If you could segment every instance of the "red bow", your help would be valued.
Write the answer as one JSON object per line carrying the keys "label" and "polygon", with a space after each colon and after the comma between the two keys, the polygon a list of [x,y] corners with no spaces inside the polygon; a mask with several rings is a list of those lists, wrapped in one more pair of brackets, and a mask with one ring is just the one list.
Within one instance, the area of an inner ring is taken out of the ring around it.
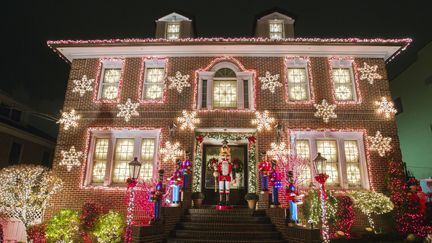
{"label": "red bow", "polygon": [[139,181],[128,178],[127,181],[127,188],[132,188],[136,186],[138,182]]}
{"label": "red bow", "polygon": [[248,137],[248,140],[249,144],[254,144],[256,141],[256,137],[255,136],[252,136]]}
{"label": "red bow", "polygon": [[199,144],[201,144],[203,141],[204,137],[202,136],[197,136],[196,139]]}

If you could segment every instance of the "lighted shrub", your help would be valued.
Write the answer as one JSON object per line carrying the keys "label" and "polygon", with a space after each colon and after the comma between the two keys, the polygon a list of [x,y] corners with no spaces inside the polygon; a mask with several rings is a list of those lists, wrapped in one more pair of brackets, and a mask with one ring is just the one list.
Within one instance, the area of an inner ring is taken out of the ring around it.
{"label": "lighted shrub", "polygon": [[110,211],[105,214],[100,216],[96,222],[93,232],[94,237],[96,238],[98,242],[108,243],[108,242],[112,243],[121,242],[123,241],[123,236],[125,228],[125,224],[123,218],[118,212]]}
{"label": "lighted shrub", "polygon": [[[302,209],[306,222],[316,224],[321,221],[321,215],[322,215],[321,211],[320,200],[319,195],[317,190],[309,190],[307,194],[304,199],[304,204],[302,205]],[[326,202],[327,214],[327,220],[329,224],[335,223],[335,217],[337,209],[337,200],[330,191],[326,191],[327,197]]]}
{"label": "lighted shrub", "polygon": [[80,221],[79,219],[78,212],[68,209],[62,209],[49,220],[46,230],[46,237],[49,242],[56,242],[60,241],[65,242],[73,242],[77,238],[79,230],[79,225]]}
{"label": "lighted shrub", "polygon": [[27,239],[33,243],[42,243],[46,242],[45,232],[46,228],[46,225],[44,224],[38,224],[30,226],[27,229]]}

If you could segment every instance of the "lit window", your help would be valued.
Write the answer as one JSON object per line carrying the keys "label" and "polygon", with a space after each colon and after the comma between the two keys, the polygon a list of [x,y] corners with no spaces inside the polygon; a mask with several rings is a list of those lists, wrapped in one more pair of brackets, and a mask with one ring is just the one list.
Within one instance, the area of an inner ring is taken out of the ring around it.
{"label": "lit window", "polygon": [[346,164],[347,175],[348,185],[351,186],[360,186],[361,184],[361,177],[359,159],[359,154],[357,141],[353,140],[354,141],[344,141],[344,145]]}
{"label": "lit window", "polygon": [[133,160],[134,154],[134,139],[117,139],[116,143],[116,147],[114,157],[114,162],[113,177],[112,181],[115,183],[124,183],[129,176],[129,170],[128,163]]}
{"label": "lit window", "polygon": [[[297,156],[309,162],[310,158],[310,154],[309,141],[307,140],[297,140],[296,143],[296,150]],[[303,186],[307,186],[310,184],[311,180],[311,173],[310,166],[308,165],[303,165],[299,168],[297,168],[299,171],[299,175],[298,179],[300,184]]]}
{"label": "lit window", "polygon": [[106,169],[106,165],[108,161],[108,149],[109,139],[103,138],[98,138],[100,139],[96,139],[95,146],[95,148],[93,160],[93,167],[92,182],[95,183],[99,183],[104,182],[105,175]]}
{"label": "lit window", "polygon": [[118,97],[119,89],[119,84],[121,76],[121,68],[104,68],[103,70],[101,86],[101,96],[100,94],[101,99],[108,100],[112,100],[117,98]]}
{"label": "lit window", "polygon": [[328,184],[332,185],[336,185],[339,183],[338,166],[338,156],[337,145],[336,141],[332,140],[319,140],[316,142],[317,146],[317,152],[321,153],[322,156],[327,159],[326,166],[325,170],[324,170],[329,177],[327,181]]}
{"label": "lit window", "polygon": [[308,83],[306,71],[306,68],[288,68],[288,77],[289,99],[291,100],[296,101],[309,100]]}
{"label": "lit window", "polygon": [[180,38],[180,22],[169,22],[171,23],[167,23],[166,32],[166,38],[169,39],[176,39]]}
{"label": "lit window", "polygon": [[333,76],[334,88],[335,96],[336,100],[342,101],[353,100],[355,99],[354,91],[354,87],[352,78],[351,69],[349,68],[334,68],[332,71]]}
{"label": "lit window", "polygon": [[213,83],[213,106],[216,108],[236,108],[237,106],[237,81],[225,81],[215,80]]}
{"label": "lit window", "polygon": [[144,85],[144,99],[157,100],[162,99],[164,86],[163,82],[164,80],[164,68],[146,68],[146,73]]}
{"label": "lit window", "polygon": [[272,39],[280,39],[284,37],[283,34],[283,22],[281,21],[275,20],[277,21],[271,21],[269,24],[269,37]]}
{"label": "lit window", "polygon": [[153,165],[155,146],[155,139],[151,138],[146,138],[142,140],[141,149],[141,160],[142,164],[140,174],[141,179],[146,180],[153,178]]}

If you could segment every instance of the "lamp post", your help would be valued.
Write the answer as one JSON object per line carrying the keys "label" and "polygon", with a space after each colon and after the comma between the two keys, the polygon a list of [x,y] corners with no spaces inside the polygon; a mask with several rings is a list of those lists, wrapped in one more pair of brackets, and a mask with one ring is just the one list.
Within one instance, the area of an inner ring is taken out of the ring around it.
{"label": "lamp post", "polygon": [[329,176],[325,173],[326,169],[326,165],[327,159],[322,156],[321,157],[321,153],[318,153],[316,157],[313,161],[314,163],[315,177],[314,177],[316,181],[320,184],[320,189],[319,194],[321,203],[322,219],[321,217],[322,224],[322,228],[321,232],[322,234],[323,242],[329,242],[329,227],[327,222],[326,209],[325,200],[326,202],[327,197],[325,189],[325,183]]}
{"label": "lamp post", "polygon": [[129,169],[129,177],[127,180],[127,186],[129,190],[129,200],[128,204],[127,213],[126,223],[127,225],[125,237],[126,238],[126,242],[131,242],[131,238],[132,234],[131,228],[133,219],[133,212],[135,205],[135,196],[134,189],[137,184],[140,172],[141,164],[137,159],[135,156],[134,160],[128,163]]}

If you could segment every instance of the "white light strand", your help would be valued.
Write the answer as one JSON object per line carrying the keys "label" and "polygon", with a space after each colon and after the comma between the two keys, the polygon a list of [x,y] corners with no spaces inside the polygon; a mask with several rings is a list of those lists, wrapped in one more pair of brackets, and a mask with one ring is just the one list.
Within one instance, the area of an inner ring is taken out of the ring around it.
{"label": "white light strand", "polygon": [[81,116],[76,114],[76,112],[73,108],[70,112],[62,112],[62,117],[55,123],[62,124],[64,129],[64,130],[68,130],[71,127],[77,127],[78,125],[77,121],[81,118]]}
{"label": "white light strand", "polygon": [[180,124],[180,129],[184,130],[187,129],[193,130],[195,129],[195,125],[200,123],[200,119],[195,117],[197,116],[197,114],[194,110],[190,113],[189,113],[185,110],[182,111],[182,116],[177,118],[177,120]]}
{"label": "white light strand", "polygon": [[177,89],[178,93],[182,93],[182,92],[185,87],[189,87],[191,86],[188,80],[190,76],[189,74],[182,75],[180,71],[177,71],[174,77],[168,77],[168,80],[171,82],[168,87],[170,89]]}
{"label": "white light strand", "polygon": [[274,93],[277,87],[282,87],[282,83],[278,81],[280,75],[279,74],[271,75],[272,74],[268,71],[266,71],[265,76],[266,77],[260,77],[258,78],[262,84],[261,87],[262,90],[268,89],[271,93]]}
{"label": "white light strand", "polygon": [[75,93],[78,92],[81,98],[87,91],[89,92],[93,91],[93,89],[92,85],[94,81],[94,79],[88,79],[86,75],[82,75],[84,76],[80,79],[82,80],[73,80],[74,85],[75,85],[72,91],[73,92]]}
{"label": "white light strand", "polygon": [[385,118],[389,119],[390,118],[395,114],[397,113],[397,111],[394,107],[394,106],[393,102],[389,101],[384,97],[382,97],[380,101],[376,101],[374,105],[378,106],[377,111],[378,114],[384,114]]}
{"label": "white light strand", "polygon": [[161,154],[163,158],[162,157],[163,162],[168,162],[170,161],[175,162],[176,158],[182,155],[183,153],[183,152],[180,148],[180,143],[178,142],[172,143],[169,141],[168,140],[165,144],[165,147],[161,148],[160,150],[160,154]]}
{"label": "white light strand", "polygon": [[378,66],[376,65],[370,66],[365,62],[364,61],[363,66],[364,67],[358,68],[358,70],[361,74],[360,76],[360,80],[366,80],[371,84],[373,84],[376,78],[377,79],[381,79],[382,77],[381,75],[377,73],[377,70]]}
{"label": "white light strand", "polygon": [[256,118],[251,120],[251,122],[253,125],[257,125],[257,130],[260,131],[263,129],[270,130],[271,128],[271,124],[275,122],[275,120],[274,118],[269,116],[269,112],[267,110],[262,113],[258,112],[260,111],[255,112],[255,114]]}
{"label": "white light strand", "polygon": [[81,151],[76,151],[74,146],[73,146],[68,150],[70,151],[61,150],[62,159],[59,163],[60,166],[66,166],[68,172],[70,172],[73,166],[77,166],[78,167],[81,165],[80,158],[83,154]]}
{"label": "white light strand", "polygon": [[391,151],[391,146],[390,144],[392,140],[392,138],[388,137],[383,137],[380,131],[377,131],[375,136],[368,136],[368,139],[371,144],[370,143],[369,150],[372,151],[377,151],[380,156],[383,157],[385,156],[387,152]]}
{"label": "white light strand", "polygon": [[327,219],[327,209],[326,207],[324,195],[325,191],[324,192],[323,186],[320,186],[320,204],[322,212],[322,219],[321,217],[322,223],[322,234],[323,242],[327,243],[330,242],[329,233],[329,227]]}
{"label": "white light strand", "polygon": [[314,106],[317,110],[314,115],[315,117],[322,118],[325,123],[328,123],[331,117],[332,118],[337,118],[337,116],[334,111],[336,107],[336,105],[331,105],[325,100],[327,99],[323,99],[321,103],[322,104],[314,104]]}
{"label": "white light strand", "polygon": [[120,110],[120,111],[117,115],[117,117],[124,117],[125,122],[129,122],[132,116],[139,116],[139,114],[136,109],[137,109],[140,103],[132,103],[131,99],[129,98],[128,98],[126,103],[124,104],[118,104],[117,106]]}

